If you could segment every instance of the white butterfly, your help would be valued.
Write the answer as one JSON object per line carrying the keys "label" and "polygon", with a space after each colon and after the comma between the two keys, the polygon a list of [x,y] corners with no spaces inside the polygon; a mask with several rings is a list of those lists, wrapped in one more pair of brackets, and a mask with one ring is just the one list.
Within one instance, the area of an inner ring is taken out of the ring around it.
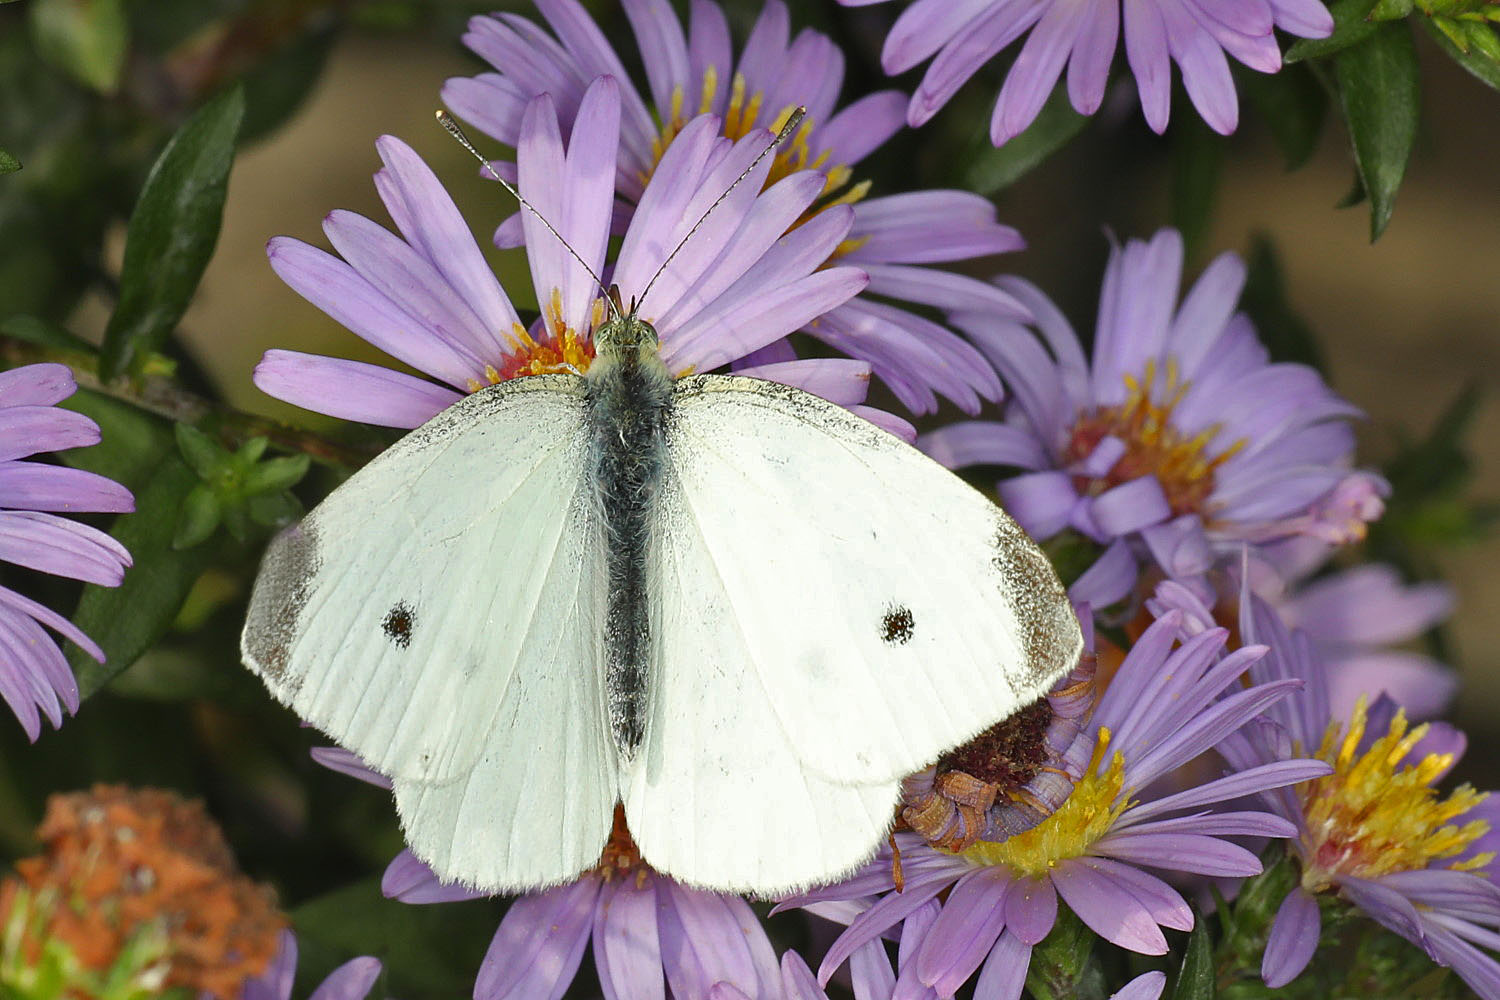
{"label": "white butterfly", "polygon": [[656,870],[696,887],[771,895],[834,880],[870,857],[890,827],[901,779],[1039,697],[1079,659],[1081,631],[1049,561],[1002,510],[924,454],[829,401],[785,385],[723,374],[672,379],[659,357],[655,329],[617,306],[615,319],[595,331],[596,358],[586,374],[534,375],[485,388],[454,404],[377,457],[268,548],[242,635],[242,656],[277,698],[391,779],[409,847],[443,879],[490,891],[530,890],[570,880],[598,863],[619,803],[641,857]]}

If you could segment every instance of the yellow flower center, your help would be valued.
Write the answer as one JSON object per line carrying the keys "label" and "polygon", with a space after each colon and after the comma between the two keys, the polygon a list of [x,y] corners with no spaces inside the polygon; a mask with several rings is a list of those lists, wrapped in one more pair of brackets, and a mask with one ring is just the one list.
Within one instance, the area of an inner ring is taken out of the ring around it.
{"label": "yellow flower center", "polygon": [[978,865],[1007,865],[1019,874],[1035,877],[1046,874],[1060,862],[1086,854],[1093,844],[1106,834],[1130,803],[1128,794],[1123,794],[1124,756],[1116,751],[1105,770],[1100,773],[1099,764],[1104,760],[1111,737],[1108,728],[1101,728],[1089,766],[1067,799],[1053,814],[1033,828],[1000,842],[981,841],[958,853]]}
{"label": "yellow flower center", "polygon": [[[819,199],[791,228],[795,228],[833,205],[852,204],[864,198],[871,187],[868,180],[851,185],[852,171],[847,165],[829,163],[833,151],[826,148],[816,152],[809,143],[816,124],[809,116],[804,118],[794,133],[775,152],[765,188],[800,170],[816,170],[825,174],[825,183]],[[711,111],[719,82],[717,68],[711,66],[705,71],[698,108],[690,113],[685,107],[685,97],[681,84],[674,87],[668,109],[657,109],[662,124],[659,133],[652,143],[653,160],[650,168],[638,176],[643,187],[648,182],[665,152],[691,118]],[[765,96],[759,92],[750,93],[744,75],[736,73],[732,80],[728,105],[723,118],[723,135],[732,140],[739,140],[761,125]],[[796,109],[796,105],[787,105],[768,117],[764,126],[777,134],[784,128]],[[850,252],[865,242],[864,237],[843,241],[830,256],[831,261]]]}
{"label": "yellow flower center", "polygon": [[[1346,732],[1338,721],[1330,724],[1316,756],[1334,767],[1334,773],[1299,786],[1308,827],[1298,848],[1303,862],[1302,886],[1312,893],[1328,889],[1339,874],[1371,879],[1391,872],[1424,869],[1432,862],[1457,855],[1490,829],[1488,823],[1480,819],[1457,825],[1451,823],[1488,797],[1465,784],[1441,800],[1432,785],[1452,764],[1452,754],[1432,754],[1411,765],[1402,763],[1429,728],[1425,724],[1408,731],[1404,713],[1397,713],[1387,734],[1374,741],[1366,753],[1357,753],[1368,723],[1364,698],[1359,699]],[[1480,869],[1494,859],[1491,853],[1447,865],[1454,870]]]}
{"label": "yellow flower center", "polygon": [[1172,412],[1190,386],[1180,379],[1174,359],[1167,359],[1166,383],[1161,402],[1153,398],[1152,387],[1156,380],[1156,360],[1147,362],[1143,378],[1126,375],[1127,397],[1122,403],[1080,415],[1073,428],[1064,455],[1067,465],[1087,459],[1103,439],[1112,436],[1125,444],[1125,452],[1102,477],[1076,477],[1075,485],[1081,494],[1095,496],[1124,483],[1152,474],[1161,486],[1174,517],[1189,513],[1210,514],[1207,502],[1215,486],[1215,471],[1246,445],[1241,439],[1214,456],[1207,448],[1221,427],[1216,423],[1193,435],[1186,435],[1172,424]]}

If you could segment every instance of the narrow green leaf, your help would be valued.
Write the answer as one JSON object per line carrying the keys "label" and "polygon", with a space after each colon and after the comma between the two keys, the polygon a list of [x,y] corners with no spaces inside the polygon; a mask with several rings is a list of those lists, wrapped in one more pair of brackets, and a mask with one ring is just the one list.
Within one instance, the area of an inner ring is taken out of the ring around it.
{"label": "narrow green leaf", "polygon": [[22,166],[21,162],[13,155],[0,148],[0,174],[5,174],[15,172],[20,170]]}
{"label": "narrow green leaf", "polygon": [[990,147],[987,136],[983,138],[983,148],[976,151],[963,175],[963,185],[982,194],[992,195],[1010,185],[1050,156],[1080,132],[1088,121],[1088,117],[1078,114],[1069,104],[1065,86],[1059,85],[1044,105],[1032,125],[998,149]]}
{"label": "narrow green leaf", "polygon": [[1410,28],[1404,22],[1383,24],[1366,40],[1339,53],[1335,59],[1336,74],[1359,174],[1371,203],[1371,240],[1376,240],[1388,224],[1415,138],[1420,104],[1419,72]]}
{"label": "narrow green leaf", "polygon": [[148,484],[136,493],[136,513],[120,516],[111,534],[132,553],[133,562],[120,588],[87,587],[72,620],[101,646],[107,658],[102,665],[75,649],[70,656],[83,697],[88,698],[134,662],[168,630],[195,580],[209,563],[212,547],[202,546],[181,551],[173,547],[179,511],[189,493],[200,483],[197,476],[176,454],[169,454],[160,464]]}
{"label": "narrow green leaf", "polygon": [[209,480],[229,461],[230,453],[197,428],[187,424],[179,423],[174,426],[175,437],[180,453],[187,463],[201,479]]}
{"label": "narrow green leaf", "polygon": [[33,0],[29,7],[31,34],[37,50],[45,59],[87,86],[104,94],[111,94],[117,89],[124,64],[128,41],[128,22],[120,0]]}
{"label": "narrow green leaf", "polygon": [[1329,6],[1335,25],[1334,31],[1324,39],[1302,39],[1289,46],[1282,60],[1289,64],[1333,54],[1365,40],[1375,32],[1379,25],[1370,18],[1376,0],[1337,0]]}
{"label": "narrow green leaf", "polygon": [[303,454],[273,459],[254,465],[246,477],[243,491],[250,496],[287,490],[301,480],[310,467],[310,457]]}
{"label": "narrow green leaf", "polygon": [[1173,1000],[1215,1000],[1216,988],[1213,947],[1201,914],[1195,914],[1195,922],[1171,996]]}
{"label": "narrow green leaf", "polygon": [[1415,6],[1415,0],[1377,0],[1369,15],[1371,20],[1382,21],[1403,19],[1411,14]]}
{"label": "narrow green leaf", "polygon": [[206,104],[178,130],[156,161],[133,211],[127,234],[119,302],[104,335],[100,373],[106,381],[137,368],[149,354],[161,348],[183,314],[214,249],[220,227],[229,171],[244,107],[242,90],[237,86]]}
{"label": "narrow green leaf", "polygon": [[221,503],[211,488],[201,482],[186,495],[177,522],[177,529],[172,542],[172,548],[179,551],[197,546],[208,539],[219,525],[221,517]]}
{"label": "narrow green leaf", "polygon": [[[1486,55],[1480,46],[1471,46],[1467,52],[1463,50],[1432,20],[1423,18],[1419,21],[1424,25],[1429,33],[1452,59],[1473,76],[1495,89],[1500,90],[1500,63]],[[1493,39],[1493,30],[1482,24],[1473,24],[1467,29],[1488,32]]]}
{"label": "narrow green leaf", "polygon": [[1276,73],[1236,72],[1236,82],[1264,119],[1284,157],[1286,170],[1293,170],[1305,164],[1315,150],[1327,116],[1328,94],[1306,65],[1291,65]]}
{"label": "narrow green leaf", "polygon": [[304,508],[296,496],[288,492],[282,492],[253,497],[247,506],[250,518],[255,524],[276,529],[286,526],[303,516]]}

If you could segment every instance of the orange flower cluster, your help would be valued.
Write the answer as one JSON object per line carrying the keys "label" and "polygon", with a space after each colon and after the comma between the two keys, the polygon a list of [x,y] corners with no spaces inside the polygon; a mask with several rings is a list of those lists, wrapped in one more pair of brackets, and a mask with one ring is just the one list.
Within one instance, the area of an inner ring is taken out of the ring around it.
{"label": "orange flower cluster", "polygon": [[16,874],[0,886],[0,914],[10,914],[21,886],[30,890],[34,898],[54,897],[38,931],[43,939],[25,942],[29,952],[38,952],[44,939],[65,942],[85,968],[107,970],[136,933],[155,925],[167,936],[165,985],[233,999],[246,978],[263,972],[273,956],[286,919],[276,908],[272,891],[241,874],[219,828],[208,818],[200,802],[186,801],[170,791],[98,785],[92,791],[52,795],[37,836],[44,842],[43,854],[16,862]]}

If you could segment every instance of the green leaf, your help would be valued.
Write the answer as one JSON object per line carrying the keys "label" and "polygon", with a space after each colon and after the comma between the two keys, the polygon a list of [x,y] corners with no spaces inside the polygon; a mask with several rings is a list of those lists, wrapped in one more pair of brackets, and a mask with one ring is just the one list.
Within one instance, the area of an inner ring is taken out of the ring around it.
{"label": "green leaf", "polygon": [[288,491],[253,497],[248,503],[247,508],[250,518],[255,524],[276,529],[286,526],[302,516],[304,509],[296,497]]}
{"label": "green leaf", "polygon": [[223,468],[230,458],[230,453],[207,435],[191,425],[179,423],[174,428],[176,441],[181,455],[201,479],[210,480]]}
{"label": "green leaf", "polygon": [[1415,0],[1377,0],[1369,16],[1371,20],[1380,21],[1398,20],[1405,18],[1411,14],[1415,6]]}
{"label": "green leaf", "polygon": [[1376,0],[1337,0],[1329,6],[1335,23],[1334,31],[1327,37],[1320,39],[1302,39],[1289,46],[1283,57],[1284,63],[1290,64],[1333,54],[1365,40],[1375,32],[1380,25],[1369,19]]}
{"label": "green leaf", "polygon": [[13,155],[0,148],[0,175],[19,171],[22,167],[21,162]]}
{"label": "green leaf", "polygon": [[1240,72],[1236,74],[1237,83],[1264,119],[1284,157],[1286,170],[1293,170],[1304,165],[1315,150],[1327,116],[1328,93],[1304,64],[1285,67],[1278,73]]}
{"label": "green leaf", "polygon": [[128,41],[128,23],[120,0],[33,0],[29,9],[31,33],[35,46],[44,58],[90,88],[105,94],[111,94],[117,89],[124,64]]}
{"label": "green leaf", "polygon": [[1389,221],[1415,138],[1420,104],[1419,71],[1410,30],[1404,22],[1383,24],[1366,40],[1339,53],[1334,61],[1342,102],[1353,145],[1357,169],[1371,204],[1371,240],[1378,239]]}
{"label": "green leaf", "polygon": [[178,521],[174,515],[200,481],[194,472],[175,454],[166,455],[145,487],[136,492],[136,513],[120,516],[111,534],[131,552],[133,563],[119,588],[87,587],[72,620],[102,647],[107,659],[102,665],[75,648],[70,656],[84,698],[91,696],[130,665],[168,630],[192,585],[210,561],[210,546],[179,550],[173,547]]}
{"label": "green leaf", "polygon": [[1172,1000],[1214,1000],[1216,993],[1215,963],[1212,944],[1201,914],[1195,914],[1195,922],[1171,996]]}
{"label": "green leaf", "polygon": [[199,483],[186,496],[179,514],[176,531],[172,543],[173,550],[181,550],[191,548],[207,540],[217,528],[221,519],[221,504],[213,490],[203,483]]}
{"label": "green leaf", "polygon": [[237,86],[206,104],[178,130],[156,161],[137,202],[129,224],[120,285],[120,299],[104,335],[100,373],[106,381],[138,368],[151,353],[161,348],[183,314],[214,249],[220,227],[229,171],[244,107],[243,91]]}
{"label": "green leaf", "polygon": [[[1500,62],[1485,54],[1483,42],[1473,39],[1478,44],[1472,44],[1467,51],[1461,49],[1433,20],[1422,18],[1421,22],[1430,34],[1451,58],[1472,75],[1494,89],[1500,90]],[[1481,24],[1465,23],[1465,32],[1483,32],[1494,38],[1493,29]]]}
{"label": "green leaf", "polygon": [[989,145],[987,134],[983,139],[983,148],[975,151],[963,176],[963,185],[982,194],[992,195],[1010,185],[1042,162],[1080,132],[1088,121],[1088,117],[1077,113],[1069,104],[1065,86],[1059,85],[1043,106],[1034,122],[1024,131],[997,149]]}
{"label": "green leaf", "polygon": [[310,467],[310,457],[303,454],[267,460],[252,467],[245,479],[245,493],[250,496],[287,490],[301,480]]}

